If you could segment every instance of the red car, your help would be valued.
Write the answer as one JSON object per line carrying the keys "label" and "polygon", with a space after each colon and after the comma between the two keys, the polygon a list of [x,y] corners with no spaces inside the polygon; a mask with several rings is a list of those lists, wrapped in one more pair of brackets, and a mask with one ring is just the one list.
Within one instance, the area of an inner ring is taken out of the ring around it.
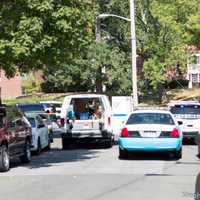
{"label": "red car", "polygon": [[10,167],[10,160],[13,158],[19,157],[22,163],[29,163],[31,160],[31,138],[32,136],[30,124],[20,111],[19,111],[17,107],[0,107],[0,171],[3,172],[8,171]]}

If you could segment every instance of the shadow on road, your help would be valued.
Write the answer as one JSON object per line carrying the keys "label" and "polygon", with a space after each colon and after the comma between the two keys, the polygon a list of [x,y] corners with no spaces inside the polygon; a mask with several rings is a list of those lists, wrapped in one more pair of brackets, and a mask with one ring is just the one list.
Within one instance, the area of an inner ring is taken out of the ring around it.
{"label": "shadow on road", "polygon": [[129,153],[126,158],[121,159],[120,157],[120,160],[139,160],[143,161],[148,160],[156,160],[160,161],[158,160],[169,161],[175,161],[177,160],[172,157],[172,156],[167,153],[163,152],[136,152],[132,153]]}
{"label": "shadow on road", "polygon": [[[104,145],[100,143],[94,143],[88,144],[80,143],[76,143],[68,150],[62,150],[60,146],[58,147],[54,147],[49,151],[44,151],[38,156],[34,155],[33,154],[31,163],[24,165],[22,166],[24,166],[30,169],[36,168],[40,168],[49,167],[62,164],[64,163],[81,162],[87,160],[98,158],[100,149],[104,149]],[[11,162],[11,168],[14,168],[22,165],[19,161],[20,160],[13,160],[13,162]]]}

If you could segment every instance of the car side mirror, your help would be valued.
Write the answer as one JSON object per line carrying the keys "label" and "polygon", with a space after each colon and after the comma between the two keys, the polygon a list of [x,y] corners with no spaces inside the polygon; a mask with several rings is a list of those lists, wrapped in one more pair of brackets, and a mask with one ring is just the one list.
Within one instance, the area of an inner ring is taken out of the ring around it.
{"label": "car side mirror", "polygon": [[178,121],[178,125],[182,125],[184,123],[182,121]]}

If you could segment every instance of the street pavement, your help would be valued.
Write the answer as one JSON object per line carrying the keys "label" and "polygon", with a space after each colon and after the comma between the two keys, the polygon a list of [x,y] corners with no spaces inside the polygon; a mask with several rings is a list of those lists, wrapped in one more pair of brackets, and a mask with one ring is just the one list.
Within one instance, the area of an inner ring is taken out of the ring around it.
{"label": "street pavement", "polygon": [[54,140],[51,151],[44,152],[39,156],[33,156],[32,162],[27,165],[21,165],[18,160],[14,161],[9,172],[0,174],[0,199],[3,200],[123,200],[142,200],[146,199],[155,200],[189,200],[194,199],[195,176],[200,172],[200,161],[196,156],[198,148],[194,145],[184,145],[183,150],[183,159],[178,161],[167,159],[165,155],[160,154],[139,154],[124,160],[118,160],[118,146],[116,145],[109,149],[105,149],[100,145],[93,144],[88,146],[76,144],[73,149],[63,151],[61,145],[61,141],[59,137]]}

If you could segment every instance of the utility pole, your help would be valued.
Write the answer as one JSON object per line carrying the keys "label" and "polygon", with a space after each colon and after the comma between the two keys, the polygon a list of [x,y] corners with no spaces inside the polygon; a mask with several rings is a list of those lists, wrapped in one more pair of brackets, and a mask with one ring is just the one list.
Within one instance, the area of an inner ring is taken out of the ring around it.
{"label": "utility pole", "polygon": [[135,11],[134,0],[130,0],[130,11],[131,27],[131,40],[132,56],[132,90],[133,100],[133,104],[134,106],[138,106],[138,102],[137,85],[137,60],[136,45],[136,41],[135,24]]}
{"label": "utility pole", "polygon": [[99,43],[101,42],[101,20],[99,16],[97,16],[96,19],[96,23],[95,32],[96,42]]}
{"label": "utility pole", "polygon": [[[102,75],[102,69],[100,66],[97,71],[98,75],[96,77],[96,92],[98,93],[102,93],[103,91],[103,83],[101,79]],[[101,41],[101,20],[99,16],[97,16],[96,19],[95,35],[96,39],[96,43],[100,43]]]}

